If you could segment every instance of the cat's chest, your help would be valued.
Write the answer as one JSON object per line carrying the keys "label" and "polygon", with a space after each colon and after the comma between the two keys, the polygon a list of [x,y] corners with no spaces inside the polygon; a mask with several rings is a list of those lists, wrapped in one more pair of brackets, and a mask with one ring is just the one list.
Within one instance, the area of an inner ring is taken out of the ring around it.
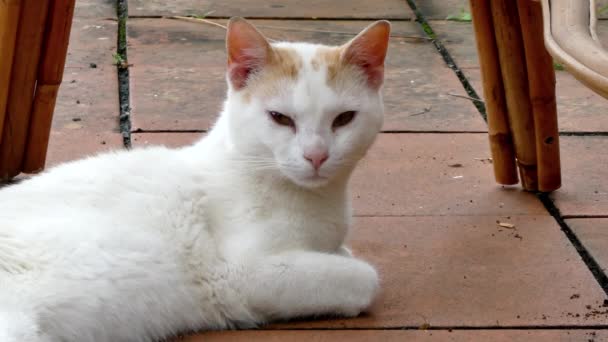
{"label": "cat's chest", "polygon": [[315,201],[310,199],[278,195],[266,196],[260,195],[229,200],[222,200],[212,204],[210,223],[220,246],[228,254],[239,255],[257,253],[274,253],[289,250],[300,249],[333,252],[341,246],[347,233],[349,222],[349,214],[345,203],[326,203],[322,200]]}

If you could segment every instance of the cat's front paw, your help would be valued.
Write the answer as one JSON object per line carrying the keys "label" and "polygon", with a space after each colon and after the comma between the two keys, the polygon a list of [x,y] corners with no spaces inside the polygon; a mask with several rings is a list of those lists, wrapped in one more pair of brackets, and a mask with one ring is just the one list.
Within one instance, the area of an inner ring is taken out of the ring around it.
{"label": "cat's front paw", "polygon": [[375,269],[370,265],[362,261],[355,260],[357,266],[352,269],[349,277],[342,288],[338,289],[344,297],[339,314],[348,317],[354,317],[367,310],[374,300],[379,289],[379,278]]}

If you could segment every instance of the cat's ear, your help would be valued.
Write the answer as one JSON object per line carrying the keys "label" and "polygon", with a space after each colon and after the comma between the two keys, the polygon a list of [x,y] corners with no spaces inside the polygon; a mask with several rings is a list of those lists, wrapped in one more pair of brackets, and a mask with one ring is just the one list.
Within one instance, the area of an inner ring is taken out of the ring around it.
{"label": "cat's ear", "polygon": [[368,84],[372,87],[376,89],[380,87],[383,81],[384,75],[384,62],[387,52],[390,33],[390,22],[383,20],[372,24],[365,29],[345,45],[342,55],[343,62],[353,64],[363,69],[368,79]]}
{"label": "cat's ear", "polygon": [[270,45],[264,36],[252,25],[242,18],[238,17],[233,17],[228,23],[226,40],[228,61],[228,69],[229,79],[233,87],[238,90],[244,87],[249,76],[264,67],[267,62],[271,49]]}

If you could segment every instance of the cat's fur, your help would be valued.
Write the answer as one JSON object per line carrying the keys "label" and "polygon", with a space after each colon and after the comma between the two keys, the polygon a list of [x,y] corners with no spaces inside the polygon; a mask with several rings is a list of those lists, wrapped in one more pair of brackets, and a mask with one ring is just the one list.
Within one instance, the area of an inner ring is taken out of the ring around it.
{"label": "cat's fur", "polygon": [[[254,327],[273,320],[316,315],[355,316],[368,307],[379,287],[375,268],[353,257],[343,245],[352,218],[346,186],[352,170],[373,142],[382,124],[383,108],[380,92],[390,25],[384,21],[373,24],[343,47],[331,47],[301,43],[268,43],[258,31],[242,19],[232,19],[227,33],[229,89],[223,112],[209,135],[194,145],[176,150],[158,147],[111,153],[61,165],[39,176],[0,191],[0,342],[66,341],[149,341],[192,330]],[[268,110],[289,114],[296,126],[280,125],[270,117]],[[339,127],[331,126],[338,114],[357,110],[353,120]]]}

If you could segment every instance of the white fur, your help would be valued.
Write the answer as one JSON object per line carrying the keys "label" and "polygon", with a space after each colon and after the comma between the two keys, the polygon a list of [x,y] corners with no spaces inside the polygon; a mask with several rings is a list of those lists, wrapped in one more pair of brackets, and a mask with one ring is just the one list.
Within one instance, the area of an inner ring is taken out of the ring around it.
{"label": "white fur", "polygon": [[[355,316],[368,307],[377,290],[378,278],[372,266],[351,256],[343,246],[351,216],[346,184],[353,168],[372,143],[382,123],[382,104],[379,92],[360,84],[338,91],[326,86],[326,70],[313,71],[309,64],[317,45],[280,43],[297,50],[305,65],[296,81],[284,81],[280,93],[244,101],[242,93],[231,88],[221,116],[210,134],[195,145],[175,150],[159,147],[112,153],[61,165],[39,176],[0,190],[0,342],[66,341],[150,341],[191,330],[254,327],[271,320],[320,315]],[[318,171],[322,179],[314,179],[313,167],[302,156],[303,150],[316,143],[328,147],[330,158]],[[265,112],[269,109],[291,113],[299,128],[296,133],[273,122]],[[330,125],[335,115],[348,110],[359,111],[354,122],[333,132]]]}

